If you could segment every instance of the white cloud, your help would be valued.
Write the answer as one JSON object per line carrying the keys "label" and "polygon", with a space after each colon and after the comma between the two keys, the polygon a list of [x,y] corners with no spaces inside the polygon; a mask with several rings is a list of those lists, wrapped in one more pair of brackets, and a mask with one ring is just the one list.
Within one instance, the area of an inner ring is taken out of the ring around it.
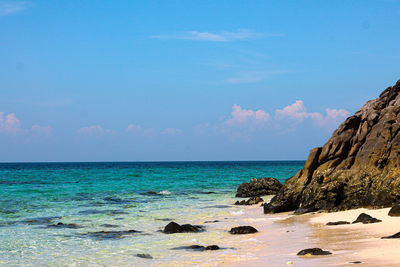
{"label": "white cloud", "polygon": [[342,123],[343,119],[349,116],[349,112],[347,110],[343,109],[333,109],[327,108],[326,111],[327,114],[325,118],[321,115],[322,116],[316,116],[313,118],[316,123],[317,124],[322,127],[330,127],[337,126],[341,121]]}
{"label": "white cloud", "polygon": [[343,109],[334,109],[326,108],[326,115],[324,118],[323,114],[316,112],[309,113],[306,109],[303,101],[298,100],[292,104],[281,109],[277,109],[275,112],[275,119],[279,121],[283,119],[292,119],[299,123],[306,119],[310,118],[316,125],[329,129],[329,130],[334,127],[350,114],[349,112]]}
{"label": "white cloud", "polygon": [[231,117],[231,118],[226,121],[226,124],[231,126],[236,125],[238,125],[246,123],[258,123],[256,124],[264,123],[268,121],[270,117],[270,115],[264,111],[260,109],[258,110],[253,110],[249,109],[247,110],[236,104],[234,104],[232,108]]}
{"label": "white cloud", "polygon": [[225,31],[217,33],[207,32],[193,31],[189,31],[183,32],[176,34],[166,34],[150,36],[150,38],[157,39],[170,39],[191,40],[205,41],[216,42],[228,42],[244,40],[257,38],[270,37],[280,37],[285,35],[283,34],[261,33],[248,30],[244,29],[240,29],[233,32]]}
{"label": "white cloud", "polygon": [[274,75],[286,73],[283,71],[251,71],[249,72],[241,72],[239,73],[234,77],[229,78],[224,81],[231,84],[251,83],[254,83],[262,81]]}
{"label": "white cloud", "polygon": [[295,101],[292,105],[287,106],[282,109],[277,109],[275,112],[275,117],[276,119],[289,118],[293,118],[301,121],[309,117],[310,114],[306,111],[304,104],[304,102],[300,100]]}
{"label": "white cloud", "polygon": [[21,128],[21,124],[19,119],[18,119],[14,113],[12,113],[5,115],[5,113],[4,112],[0,112],[0,133],[4,133],[12,135],[23,133],[23,129]]}
{"label": "white cloud", "polygon": [[155,131],[151,128],[145,128],[139,125],[133,124],[129,124],[127,128],[124,130],[128,133],[139,135],[147,136],[151,136],[155,134]]}
{"label": "white cloud", "polygon": [[31,2],[25,1],[0,1],[0,16],[3,16],[15,14],[20,12],[31,7],[33,5]]}
{"label": "white cloud", "polygon": [[162,131],[161,130],[161,134],[165,135],[174,136],[181,135],[183,133],[182,130],[174,128],[168,128],[166,129]]}
{"label": "white cloud", "polygon": [[4,112],[0,112],[0,134],[5,134],[10,136],[17,137],[16,136],[29,138],[30,137],[47,137],[51,136],[52,132],[52,128],[48,126],[33,125],[30,129],[26,129],[21,126],[21,122],[14,113],[10,113],[6,115]]}
{"label": "white cloud", "polygon": [[77,133],[81,135],[85,135],[90,136],[107,134],[112,132],[112,131],[108,129],[104,129],[102,126],[98,125],[90,125],[92,126],[83,127],[77,130]]}

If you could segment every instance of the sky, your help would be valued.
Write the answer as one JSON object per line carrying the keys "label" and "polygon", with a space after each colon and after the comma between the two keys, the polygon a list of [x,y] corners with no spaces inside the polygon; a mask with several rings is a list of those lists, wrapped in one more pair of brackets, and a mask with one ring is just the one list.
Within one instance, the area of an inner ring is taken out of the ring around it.
{"label": "sky", "polygon": [[285,1],[266,0],[242,1],[237,0],[161,1],[70,1],[0,1],[0,161],[170,161],[223,160],[305,160],[312,148],[323,145],[338,125],[363,106],[366,101],[378,97],[380,92],[400,79],[400,31],[400,0]]}

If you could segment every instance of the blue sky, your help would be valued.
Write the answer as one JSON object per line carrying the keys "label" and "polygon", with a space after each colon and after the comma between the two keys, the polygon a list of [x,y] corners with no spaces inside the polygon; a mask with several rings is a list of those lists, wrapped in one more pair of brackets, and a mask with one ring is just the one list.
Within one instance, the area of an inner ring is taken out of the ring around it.
{"label": "blue sky", "polygon": [[358,110],[366,101],[377,97],[381,91],[400,79],[398,63],[400,59],[400,0],[295,1],[94,1],[34,1],[0,1],[0,147],[0,161],[147,161],[170,160],[262,160],[305,159],[311,148],[323,145],[337,125],[347,116]]}

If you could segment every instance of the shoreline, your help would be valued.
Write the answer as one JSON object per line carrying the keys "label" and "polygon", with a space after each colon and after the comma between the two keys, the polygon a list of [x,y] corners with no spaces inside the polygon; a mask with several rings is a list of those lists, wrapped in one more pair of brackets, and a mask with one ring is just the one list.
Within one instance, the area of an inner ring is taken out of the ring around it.
{"label": "shoreline", "polygon": [[[324,212],[299,215],[292,215],[292,213],[268,214],[263,214],[262,209],[258,204],[251,206],[241,206],[243,214],[232,218],[234,223],[241,225],[249,225],[255,227],[260,233],[242,236],[238,241],[241,245],[239,251],[234,251],[232,257],[224,259],[218,266],[297,266],[350,266],[361,264],[365,266],[398,266],[400,262],[400,256],[397,252],[400,243],[399,239],[380,239],[382,237],[394,234],[400,231],[400,217],[391,217],[387,215],[390,208],[376,209],[368,209],[362,208],[336,212]],[[344,221],[353,222],[361,213],[365,213],[383,221],[375,224],[353,224],[330,226],[325,224],[334,221]],[[296,256],[301,249],[317,247],[330,251],[333,255],[323,256]]]}

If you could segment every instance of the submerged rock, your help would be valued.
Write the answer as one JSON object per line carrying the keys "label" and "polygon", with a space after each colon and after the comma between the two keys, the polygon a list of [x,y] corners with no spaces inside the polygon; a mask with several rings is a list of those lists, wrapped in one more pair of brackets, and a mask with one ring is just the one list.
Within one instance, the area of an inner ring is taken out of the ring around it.
{"label": "submerged rock", "polygon": [[361,213],[358,217],[353,223],[353,224],[358,223],[368,224],[381,222],[381,220],[374,218],[371,216],[367,214],[363,213]]}
{"label": "submerged rock", "polygon": [[319,255],[331,255],[332,253],[328,251],[325,251],[319,248],[310,248],[308,249],[304,249],[297,253],[297,255],[301,256],[312,255],[314,256]]}
{"label": "submerged rock", "polygon": [[400,204],[395,204],[390,210],[388,214],[389,216],[396,217],[400,216]]}
{"label": "submerged rock", "polygon": [[149,254],[140,253],[135,255],[138,256],[136,257],[147,259],[153,259],[153,257]]}
{"label": "submerged rock", "polygon": [[131,235],[139,233],[141,233],[141,231],[131,230],[127,230],[125,231],[105,231],[91,232],[84,234],[81,235],[86,236],[87,236],[98,239],[117,239],[125,237]]}
{"label": "submerged rock", "polygon": [[238,226],[240,227],[235,227],[230,230],[229,233],[236,235],[239,234],[250,234],[258,232],[254,227],[250,226]]}
{"label": "submerged rock", "polygon": [[277,179],[273,178],[263,178],[255,179],[255,178],[250,180],[250,183],[243,183],[238,187],[236,197],[251,197],[269,195],[274,195],[281,189],[282,185]]}
{"label": "submerged rock", "polygon": [[204,231],[204,226],[186,224],[182,225],[180,225],[174,222],[171,222],[164,228],[163,233],[170,234],[176,233],[195,232],[199,232]]}
{"label": "submerged rock", "polygon": [[197,250],[201,251],[206,250],[219,250],[220,248],[219,246],[215,245],[206,246],[196,245],[193,245],[189,246],[184,246],[173,248],[175,250],[179,250],[183,249],[188,250]]}
{"label": "submerged rock", "polygon": [[52,221],[57,219],[61,219],[63,217],[58,216],[55,216],[51,217],[44,217],[32,218],[21,221],[21,223],[32,225],[39,225],[48,224],[52,222]]}
{"label": "submerged rock", "polygon": [[73,224],[65,224],[61,222],[58,222],[60,223],[48,225],[47,228],[68,228],[75,229],[82,228],[84,227],[76,224],[71,223]]}
{"label": "submerged rock", "polygon": [[254,205],[265,201],[260,197],[258,196],[254,197],[252,197],[247,200],[238,201],[234,204],[237,205]]}
{"label": "submerged rock", "polygon": [[331,226],[335,226],[340,225],[350,224],[350,222],[344,221],[337,221],[335,222],[329,222],[325,225]]}
{"label": "submerged rock", "polygon": [[291,211],[302,208],[314,211],[319,210],[343,210],[361,207],[390,207],[400,199],[400,156],[400,80],[393,87],[389,87],[376,99],[368,102],[357,112],[342,123],[324,146],[311,150],[308,158],[303,168],[295,176],[288,180],[276,196],[264,208],[264,213],[271,213]]}

